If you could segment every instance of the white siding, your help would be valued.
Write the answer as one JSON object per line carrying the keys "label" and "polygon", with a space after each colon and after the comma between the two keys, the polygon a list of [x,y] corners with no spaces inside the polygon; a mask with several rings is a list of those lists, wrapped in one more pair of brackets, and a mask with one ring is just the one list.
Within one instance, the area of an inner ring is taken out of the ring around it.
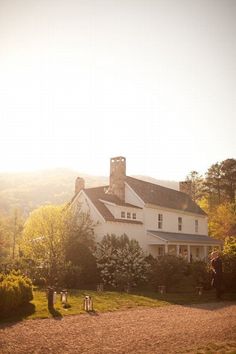
{"label": "white siding", "polygon": [[135,193],[126,183],[125,186],[125,202],[128,203],[129,203],[142,208],[144,207],[144,203]]}
{"label": "white siding", "polygon": [[[206,235],[208,234],[207,227],[207,218],[197,215],[190,215],[186,213],[179,211],[171,211],[159,208],[150,208],[144,207],[144,214],[145,230],[156,230],[167,232],[175,232]],[[158,230],[158,215],[159,213],[163,215],[163,228]],[[178,231],[178,217],[182,217],[182,231]],[[198,220],[198,233],[195,232],[195,220]]]}
{"label": "white siding", "polygon": [[96,223],[99,222],[104,222],[104,219],[87,196],[86,196],[84,192],[82,191],[77,198],[75,202],[75,205],[80,206],[82,211],[86,213],[89,213],[90,215],[91,220]]}
{"label": "white siding", "polygon": [[115,234],[116,236],[120,236],[124,234],[125,234],[131,239],[136,239],[139,243],[140,245],[143,249],[145,252],[147,249],[147,243],[146,236],[145,234],[143,225],[137,224],[133,224],[118,222],[106,222],[95,227],[96,239],[97,242],[101,241],[104,235],[109,234]]}

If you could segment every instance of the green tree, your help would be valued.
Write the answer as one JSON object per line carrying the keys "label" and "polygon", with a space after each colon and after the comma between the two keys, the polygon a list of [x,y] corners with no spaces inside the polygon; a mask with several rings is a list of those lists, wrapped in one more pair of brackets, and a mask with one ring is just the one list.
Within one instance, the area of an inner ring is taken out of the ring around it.
{"label": "green tree", "polygon": [[236,159],[226,159],[221,163],[222,177],[222,181],[224,193],[227,201],[231,203],[236,202],[235,197],[236,199],[236,194],[235,196],[236,190]]}
{"label": "green tree", "polygon": [[222,201],[223,187],[223,181],[222,179],[223,175],[222,168],[222,164],[218,162],[214,164],[208,169],[208,170],[206,174],[205,184],[207,193],[208,193],[209,202],[211,206],[219,205]]}
{"label": "green tree", "polygon": [[190,181],[191,183],[191,198],[196,202],[198,202],[203,196],[205,191],[204,180],[202,176],[196,171],[191,171],[187,177],[186,176],[186,181]]}
{"label": "green tree", "polygon": [[224,246],[223,255],[223,276],[225,288],[225,290],[232,291],[236,291],[236,236],[232,237],[230,237],[226,238]]}
{"label": "green tree", "polygon": [[32,212],[26,222],[23,233],[23,237],[21,245],[21,249],[24,255],[24,257],[32,260],[36,266],[44,269],[46,273],[45,275],[49,284],[55,283],[58,278],[60,270],[64,265],[65,261],[64,249],[65,235],[64,208],[61,206],[55,206],[49,205],[47,206],[43,206]]}
{"label": "green tree", "polygon": [[64,275],[64,281],[67,285],[67,287],[78,287],[89,286],[92,284],[97,283],[98,279],[96,260],[95,256],[93,254],[95,250],[94,225],[88,213],[83,213],[80,207],[76,210],[67,209],[65,220],[66,224],[65,253],[66,267],[66,271]]}
{"label": "green tree", "polygon": [[236,180],[236,159],[227,159],[219,163],[219,162],[212,165],[208,170],[206,174],[205,183],[206,189],[211,207],[215,207],[222,203],[228,202],[232,203],[235,202]]}

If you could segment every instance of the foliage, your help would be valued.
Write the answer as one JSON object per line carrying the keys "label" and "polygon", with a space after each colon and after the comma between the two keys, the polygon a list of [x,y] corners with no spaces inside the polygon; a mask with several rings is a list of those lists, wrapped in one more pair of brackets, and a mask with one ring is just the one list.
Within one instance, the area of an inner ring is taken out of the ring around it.
{"label": "foliage", "polygon": [[224,240],[228,237],[235,237],[236,235],[236,203],[225,203],[220,205],[210,214],[209,223],[209,234],[215,238],[219,239]]}
{"label": "foliage", "polygon": [[[84,213],[79,209],[74,213],[70,208],[63,206],[49,206],[40,207],[31,213],[25,225],[21,245],[23,269],[31,276],[35,284],[59,285],[66,281],[67,286],[78,286],[87,279],[91,280],[96,274],[96,264],[91,249],[94,249],[94,242],[93,225],[88,215]],[[25,269],[28,263],[30,270]],[[87,273],[90,272],[90,278]]]}
{"label": "foliage", "polygon": [[58,279],[60,270],[64,262],[64,251],[63,247],[64,241],[65,230],[63,218],[63,206],[43,206],[31,213],[24,227],[23,238],[21,245],[21,249],[25,258],[31,259],[35,264],[38,267],[44,268],[46,272],[46,276],[49,284],[53,284]]}
{"label": "foliage", "polygon": [[31,280],[18,272],[12,272],[7,275],[1,274],[0,275],[0,314],[9,314],[20,306],[27,303],[33,299],[32,286]]}
{"label": "foliage", "polygon": [[81,243],[70,244],[67,248],[66,259],[67,261],[65,270],[62,281],[66,287],[71,288],[78,288],[91,287],[92,284],[98,283],[98,274],[96,261],[95,257],[89,248],[85,245]]}
{"label": "foliage", "polygon": [[76,210],[67,209],[65,221],[66,221],[66,235],[64,247],[66,265],[62,280],[66,285],[68,287],[80,287],[96,283],[98,278],[97,271],[96,259],[93,253],[95,249],[94,230],[94,225],[89,214],[81,211],[80,206],[78,206]]}
{"label": "foliage", "polygon": [[196,262],[189,263],[188,266],[188,270],[189,274],[193,280],[193,286],[203,286],[205,290],[210,288],[211,278],[211,274],[209,268],[209,266],[203,261],[194,261]]}
{"label": "foliage", "polygon": [[149,261],[151,265],[151,273],[150,280],[155,289],[162,285],[166,286],[167,291],[175,289],[175,288],[182,280],[187,271],[187,262],[182,257],[178,257],[173,255],[165,255],[157,258],[149,257]]}
{"label": "foliage", "polygon": [[204,194],[204,180],[202,176],[196,171],[191,171],[188,176],[187,175],[186,181],[191,181],[191,197],[195,202],[200,201]]}
{"label": "foliage", "polygon": [[231,253],[227,253],[222,256],[223,268],[223,276],[224,286],[226,291],[236,291],[236,254]]}
{"label": "foliage", "polygon": [[130,240],[125,234],[120,236],[106,234],[98,245],[96,254],[98,267],[100,271],[100,275],[103,282],[121,290],[128,289],[136,286],[147,279],[148,264],[145,260],[144,253],[136,240]]}
{"label": "foliage", "polygon": [[235,202],[236,178],[236,159],[227,159],[219,163],[219,162],[212,165],[207,171],[206,176],[205,185],[207,189],[207,194],[209,198],[209,201],[212,206],[216,206],[222,203],[228,202],[231,203]]}
{"label": "foliage", "polygon": [[224,244],[224,254],[229,255],[235,255],[236,257],[236,236],[234,237],[227,237]]}
{"label": "foliage", "polygon": [[1,262],[9,261],[10,258],[14,259],[18,255],[19,251],[18,245],[22,234],[24,220],[22,214],[21,210],[15,208],[10,215],[0,215],[0,258]]}
{"label": "foliage", "polygon": [[236,291],[236,237],[228,237],[225,242],[224,246],[223,255],[222,260],[223,258],[223,274],[225,289],[229,291]]}

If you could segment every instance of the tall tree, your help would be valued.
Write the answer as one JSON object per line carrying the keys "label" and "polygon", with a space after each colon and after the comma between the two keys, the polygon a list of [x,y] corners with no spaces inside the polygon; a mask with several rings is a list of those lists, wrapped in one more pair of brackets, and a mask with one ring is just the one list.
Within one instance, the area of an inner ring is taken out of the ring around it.
{"label": "tall tree", "polygon": [[222,203],[227,202],[231,202],[231,203],[235,202],[236,184],[236,159],[227,159],[219,163],[218,162],[210,167],[207,172],[205,182],[206,188],[209,198],[209,202],[212,207],[214,207]]}
{"label": "tall tree", "polygon": [[213,164],[208,170],[206,174],[205,184],[209,198],[209,203],[211,206],[218,205],[222,202],[222,191],[223,193],[222,186],[223,185],[222,178],[223,174],[222,170],[222,166],[221,163],[217,162],[217,163]]}
{"label": "tall tree", "polygon": [[195,202],[199,202],[203,196],[204,194],[204,180],[202,176],[196,171],[191,171],[187,177],[186,176],[186,181],[192,182],[191,183],[191,197]]}
{"label": "tall tree", "polygon": [[225,196],[228,201],[232,203],[236,202],[235,198],[236,198],[236,159],[227,159],[223,161],[222,161],[221,165],[222,175],[222,183]]}

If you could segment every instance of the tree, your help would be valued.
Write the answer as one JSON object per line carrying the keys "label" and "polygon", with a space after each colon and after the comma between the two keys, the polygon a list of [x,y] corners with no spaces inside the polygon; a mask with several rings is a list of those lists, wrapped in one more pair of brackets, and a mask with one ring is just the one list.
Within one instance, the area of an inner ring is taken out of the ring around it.
{"label": "tree", "polygon": [[25,225],[23,233],[23,239],[21,245],[21,249],[25,258],[29,258],[35,263],[37,267],[42,267],[45,271],[45,275],[49,283],[51,284],[55,283],[59,275],[59,271],[63,266],[65,261],[64,252],[65,225],[63,207],[61,206],[55,206],[49,205],[47,206],[42,206],[31,213]]}
{"label": "tree", "polygon": [[209,197],[210,205],[219,205],[222,201],[222,191],[223,193],[222,186],[223,185],[222,178],[223,174],[222,169],[222,164],[218,162],[214,164],[207,170],[205,184],[207,191]]}
{"label": "tree", "polygon": [[186,181],[192,182],[191,183],[191,198],[196,202],[197,202],[203,197],[204,193],[204,180],[202,176],[196,171],[191,171],[187,177],[186,176]]}
{"label": "tree", "polygon": [[222,181],[224,193],[227,201],[232,202],[230,203],[236,202],[236,175],[236,159],[226,159],[221,163],[222,177]]}
{"label": "tree", "polygon": [[0,259],[1,263],[9,256],[10,250],[10,244],[8,234],[9,231],[7,225],[7,220],[5,217],[1,216],[0,219]]}
{"label": "tree", "polygon": [[224,285],[227,291],[236,291],[236,236],[233,237],[230,237],[226,238],[224,246],[223,255],[223,267]]}
{"label": "tree", "polygon": [[228,237],[225,239],[224,248],[224,254],[227,255],[232,255],[236,256],[236,236],[230,236],[232,237]]}
{"label": "tree", "polygon": [[98,282],[96,259],[94,255],[95,248],[94,229],[94,225],[89,214],[81,211],[80,207],[76,210],[67,209],[66,214],[66,228],[65,249],[66,271],[64,277],[64,281],[68,287],[73,287],[90,286],[90,285]]}
{"label": "tree", "polygon": [[104,283],[123,290],[133,287],[146,280],[148,265],[145,259],[144,253],[136,240],[131,240],[124,234],[119,237],[113,234],[112,235],[106,234],[98,245],[96,254],[97,258],[97,262],[101,277]]}
{"label": "tree", "polygon": [[231,203],[235,202],[236,180],[236,159],[227,159],[219,163],[213,164],[208,170],[206,174],[206,178],[205,182],[206,190],[208,194],[210,205],[214,207],[222,203],[227,202]]}
{"label": "tree", "polygon": [[228,237],[235,237],[236,235],[236,203],[226,203],[219,205],[211,214],[211,216],[209,220],[209,232],[212,237],[219,239],[224,240]]}

